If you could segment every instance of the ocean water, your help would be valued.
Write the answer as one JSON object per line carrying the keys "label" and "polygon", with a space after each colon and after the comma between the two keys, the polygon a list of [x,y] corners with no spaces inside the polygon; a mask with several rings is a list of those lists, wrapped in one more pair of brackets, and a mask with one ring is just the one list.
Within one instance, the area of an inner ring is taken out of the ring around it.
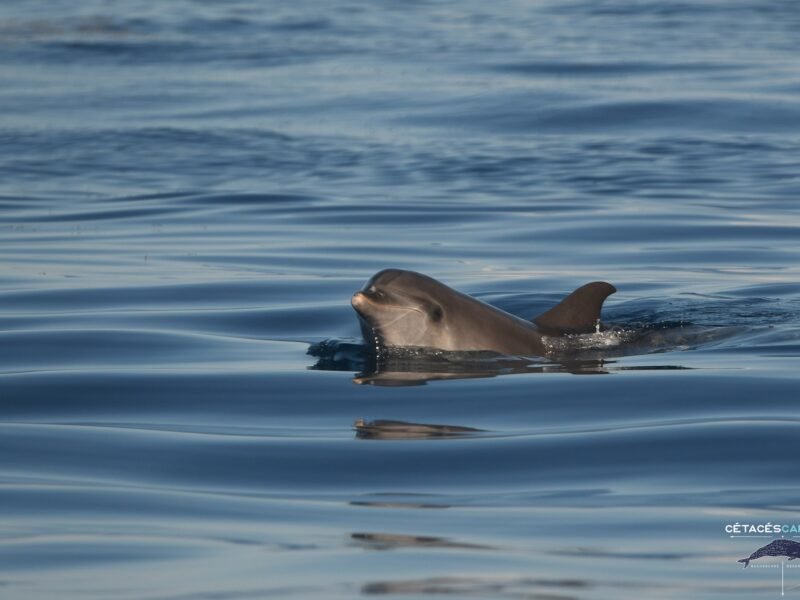
{"label": "ocean water", "polygon": [[[388,598],[696,599],[800,597],[800,569],[787,556],[758,558],[745,570],[738,561],[777,538],[800,541],[800,42],[800,6],[792,0],[403,2],[105,1],[6,0],[0,10],[0,596],[11,599],[115,599]],[[388,266],[417,270],[520,316],[531,318],[586,281],[607,280],[619,288],[603,309],[607,333],[564,342],[581,360],[544,357],[461,360],[440,356],[378,361],[363,342],[349,298],[373,273]]]}

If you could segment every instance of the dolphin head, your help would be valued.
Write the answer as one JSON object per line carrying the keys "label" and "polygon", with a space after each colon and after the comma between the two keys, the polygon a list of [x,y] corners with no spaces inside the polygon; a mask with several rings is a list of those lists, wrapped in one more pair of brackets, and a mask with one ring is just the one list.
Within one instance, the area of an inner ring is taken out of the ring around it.
{"label": "dolphin head", "polygon": [[375,341],[376,345],[384,347],[419,346],[437,347],[447,332],[447,321],[442,301],[451,290],[434,279],[415,272],[396,269],[387,269],[377,273],[352,297],[351,304],[358,314],[365,339]]}

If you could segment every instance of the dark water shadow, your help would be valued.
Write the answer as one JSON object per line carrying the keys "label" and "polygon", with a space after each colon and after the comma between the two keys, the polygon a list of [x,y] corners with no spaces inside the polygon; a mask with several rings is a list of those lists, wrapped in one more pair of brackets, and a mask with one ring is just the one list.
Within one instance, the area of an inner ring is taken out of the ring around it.
{"label": "dark water shadow", "polygon": [[[637,597],[646,598],[655,596],[662,597],[685,597],[689,590],[730,597],[743,590],[733,585],[720,585],[712,582],[689,588],[686,583],[678,580],[668,582],[644,581],[615,578],[593,579],[581,577],[540,577],[460,575],[414,579],[374,581],[363,585],[360,592],[364,595],[393,595],[431,597],[438,596],[496,598],[524,598],[540,600],[576,600],[601,593],[602,597],[629,597],[629,594],[639,592]],[[748,590],[752,595],[753,589]]]}
{"label": "dark water shadow", "polygon": [[350,506],[371,508],[408,510],[409,509],[446,509],[451,508],[452,504],[442,503],[432,503],[412,502],[369,500],[353,500],[348,503]]}
{"label": "dark water shadow", "polygon": [[365,595],[407,595],[438,596],[443,595],[461,597],[528,598],[542,600],[570,600],[579,598],[577,594],[595,586],[590,580],[581,579],[496,578],[464,576],[454,576],[450,577],[433,577],[425,579],[398,581],[381,581],[364,584],[360,592]]}
{"label": "dark water shadow", "polygon": [[351,540],[364,549],[373,550],[389,550],[405,548],[437,548],[479,550],[490,550],[495,549],[490,546],[460,542],[436,536],[420,536],[383,533],[356,532],[351,534]]}
{"label": "dark water shadow", "polygon": [[699,555],[688,553],[646,552],[623,552],[594,548],[586,548],[580,547],[578,548],[552,551],[550,554],[557,556],[563,556],[579,558],[595,558],[629,560],[654,560],[658,561],[671,560],[675,561],[695,558]]}

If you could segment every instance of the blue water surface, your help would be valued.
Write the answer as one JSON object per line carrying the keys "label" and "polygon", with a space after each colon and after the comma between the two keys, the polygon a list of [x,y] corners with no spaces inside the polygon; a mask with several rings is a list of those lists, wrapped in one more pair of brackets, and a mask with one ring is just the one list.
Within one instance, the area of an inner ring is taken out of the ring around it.
{"label": "blue water surface", "polygon": [[[403,2],[89,1],[7,0],[0,13],[0,597],[17,599],[347,598],[376,595],[409,598],[768,598],[800,596],[800,570],[785,557],[763,557],[745,569],[737,562],[777,537],[800,540],[800,202],[800,6],[792,0]],[[390,266],[416,270],[528,319],[588,280],[607,280],[620,290],[605,303],[603,337],[566,342],[583,346],[570,360],[548,357],[462,361],[440,356],[377,362],[363,341],[349,298],[375,272]],[[785,524],[775,533],[741,526]]]}

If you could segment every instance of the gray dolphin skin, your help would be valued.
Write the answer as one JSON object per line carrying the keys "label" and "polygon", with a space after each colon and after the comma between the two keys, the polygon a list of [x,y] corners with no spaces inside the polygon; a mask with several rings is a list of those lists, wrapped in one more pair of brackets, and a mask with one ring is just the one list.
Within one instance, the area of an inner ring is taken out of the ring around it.
{"label": "gray dolphin skin", "polygon": [[448,351],[490,351],[502,354],[525,356],[547,354],[542,336],[556,336],[572,333],[590,333],[595,331],[604,300],[617,290],[607,282],[592,282],[578,288],[556,306],[529,322],[455,290],[428,276],[411,271],[396,269],[386,269],[375,274],[352,298],[351,304],[358,314],[365,340],[380,348],[420,347]]}
{"label": "gray dolphin skin", "polygon": [[744,563],[745,568],[748,566],[750,561],[766,556],[787,556],[790,560],[794,560],[800,557],[800,542],[796,542],[791,540],[780,539],[776,540],[752,553],[748,558],[738,560],[737,562]]}

